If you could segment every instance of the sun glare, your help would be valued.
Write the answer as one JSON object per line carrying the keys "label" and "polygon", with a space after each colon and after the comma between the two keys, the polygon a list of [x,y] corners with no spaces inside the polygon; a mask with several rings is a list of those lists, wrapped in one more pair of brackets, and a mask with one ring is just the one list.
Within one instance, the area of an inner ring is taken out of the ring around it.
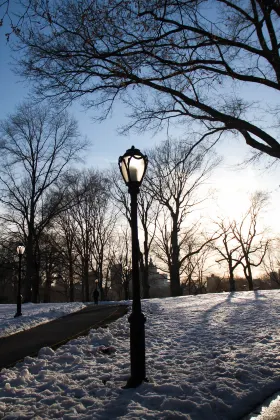
{"label": "sun glare", "polygon": [[247,209],[249,205],[249,199],[248,195],[244,192],[236,191],[229,191],[227,192],[223,192],[220,196],[218,200],[218,205],[220,209],[222,216],[230,219],[231,220],[239,220],[244,213]]}

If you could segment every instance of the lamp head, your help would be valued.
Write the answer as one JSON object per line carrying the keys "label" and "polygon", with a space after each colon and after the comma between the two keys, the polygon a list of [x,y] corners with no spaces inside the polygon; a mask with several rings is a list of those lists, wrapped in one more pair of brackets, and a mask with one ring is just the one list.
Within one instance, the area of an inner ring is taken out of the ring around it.
{"label": "lamp head", "polygon": [[148,160],[147,156],[142,154],[139,149],[136,149],[133,145],[130,150],[129,148],[122,157],[120,155],[118,162],[121,173],[123,178],[125,182],[128,187],[134,185],[139,187],[143,180],[148,164]]}
{"label": "lamp head", "polygon": [[17,248],[17,254],[19,255],[23,255],[25,250],[25,247],[23,245],[19,245]]}

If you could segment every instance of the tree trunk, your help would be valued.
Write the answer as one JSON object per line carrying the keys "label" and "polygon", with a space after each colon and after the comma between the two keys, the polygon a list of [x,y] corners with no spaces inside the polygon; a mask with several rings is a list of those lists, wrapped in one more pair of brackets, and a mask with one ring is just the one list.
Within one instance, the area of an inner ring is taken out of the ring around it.
{"label": "tree trunk", "polygon": [[69,274],[70,290],[70,302],[74,302],[74,289],[73,272],[73,263],[72,258],[70,255],[69,266]]}
{"label": "tree trunk", "polygon": [[40,277],[38,261],[37,262],[38,255],[34,254],[34,259],[33,257],[34,265],[34,275],[32,285],[32,302],[34,303],[38,303],[39,299],[39,293]]}
{"label": "tree trunk", "polygon": [[234,274],[231,266],[229,269],[229,286],[230,292],[235,292],[236,288],[235,285]]}
{"label": "tree trunk", "polygon": [[178,241],[177,220],[173,218],[173,224],[171,236],[171,246],[172,248],[171,253],[171,257],[172,261],[170,273],[170,289],[171,295],[172,297],[181,296],[182,294],[182,289],[180,284],[179,263],[179,250]]}
{"label": "tree trunk", "polygon": [[31,235],[27,238],[26,251],[25,250],[26,255],[26,274],[24,284],[24,297],[23,301],[24,303],[31,302],[32,298],[32,294],[31,287],[33,286],[34,282],[33,277],[34,279],[35,273],[34,261],[33,250],[33,239]]}
{"label": "tree trunk", "polygon": [[145,240],[144,245],[144,255],[143,274],[142,280],[143,288],[143,298],[145,299],[149,299],[150,297],[150,292],[149,294],[150,289],[149,280],[149,251],[147,248],[147,243]]}
{"label": "tree trunk", "polygon": [[81,299],[84,303],[85,299],[85,294],[84,279],[84,265],[82,262],[82,275],[81,290]]}
{"label": "tree trunk", "polygon": [[251,276],[249,276],[245,279],[247,279],[249,290],[252,291],[253,289],[253,280]]}
{"label": "tree trunk", "polygon": [[191,295],[191,275],[189,275],[188,278],[188,294]]}
{"label": "tree trunk", "polygon": [[84,262],[84,282],[85,290],[84,288],[85,294],[85,301],[88,302],[90,301],[89,286],[89,263],[88,256],[86,256]]}
{"label": "tree trunk", "polygon": [[105,287],[103,289],[105,300],[107,300],[108,296],[108,288],[109,290],[108,285],[108,272],[106,273],[105,282]]}
{"label": "tree trunk", "polygon": [[34,274],[32,285],[32,296],[31,301],[32,299],[32,303],[38,303],[39,289],[39,287],[37,279],[35,275]]}
{"label": "tree trunk", "polygon": [[52,280],[50,274],[51,273],[47,273],[46,275],[46,279],[44,291],[44,300],[43,298],[44,303],[48,303],[52,300],[50,299],[51,287]]}
{"label": "tree trunk", "polygon": [[99,277],[98,275],[99,279],[97,280],[99,280],[98,284],[100,292],[100,300],[102,301],[104,300],[104,296],[103,281],[103,259],[99,261],[99,269],[98,267]]}
{"label": "tree trunk", "polygon": [[123,285],[124,287],[124,300],[129,300],[129,282],[126,274],[126,280],[125,280]]}
{"label": "tree trunk", "polygon": [[248,283],[249,292],[253,290],[253,281],[251,268],[250,263],[246,258],[246,267],[244,268],[244,272],[246,279]]}
{"label": "tree trunk", "polygon": [[173,297],[180,296],[182,295],[182,291],[180,283],[180,279],[178,265],[174,264],[176,265],[172,265],[171,269],[170,278],[170,288],[171,296]]}

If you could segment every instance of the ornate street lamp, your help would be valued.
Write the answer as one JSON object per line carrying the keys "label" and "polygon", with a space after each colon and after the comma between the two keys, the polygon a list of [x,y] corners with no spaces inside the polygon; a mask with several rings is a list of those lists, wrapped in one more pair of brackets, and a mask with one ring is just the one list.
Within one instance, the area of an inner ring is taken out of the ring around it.
{"label": "ornate street lamp", "polygon": [[131,222],[132,244],[132,292],[133,296],[132,307],[132,312],[128,319],[130,326],[130,349],[131,371],[131,376],[127,383],[126,388],[138,387],[146,379],[145,364],[145,323],[146,319],[141,310],[140,288],[139,269],[139,248],[138,237],[137,214],[137,196],[147,168],[148,160],[147,156],[143,155],[139,150],[132,146],[123,156],[119,157],[119,167],[123,178],[128,188],[131,198]]}
{"label": "ornate street lamp", "polygon": [[129,272],[128,267],[126,264],[123,268],[124,278],[124,290],[125,294],[124,298],[125,300],[129,300]]}
{"label": "ornate street lamp", "polygon": [[98,283],[98,279],[96,279],[95,282],[95,289],[97,289]]}
{"label": "ornate street lamp", "polygon": [[25,250],[25,246],[21,245],[17,247],[17,253],[19,257],[19,263],[18,280],[18,284],[17,303],[17,311],[14,317],[17,317],[22,316],[21,309],[21,267],[22,257]]}

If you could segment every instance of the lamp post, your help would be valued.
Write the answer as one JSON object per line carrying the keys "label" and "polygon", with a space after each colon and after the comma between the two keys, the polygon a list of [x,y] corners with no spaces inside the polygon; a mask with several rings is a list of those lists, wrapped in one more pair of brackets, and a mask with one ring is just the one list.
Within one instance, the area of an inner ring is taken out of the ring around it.
{"label": "lamp post", "polygon": [[124,298],[125,300],[129,300],[129,288],[128,271],[128,267],[126,264],[124,267],[124,286],[125,294]]}
{"label": "lamp post", "polygon": [[123,178],[128,188],[131,199],[131,223],[132,245],[132,292],[133,296],[132,307],[132,312],[128,319],[130,326],[130,348],[131,376],[127,383],[126,388],[138,387],[146,378],[145,365],[145,323],[146,319],[141,310],[140,288],[139,269],[139,249],[138,236],[137,213],[137,196],[147,168],[148,161],[147,156],[143,155],[139,150],[132,146],[123,156],[119,157],[119,167]]}
{"label": "lamp post", "polygon": [[25,250],[25,246],[21,245],[17,247],[17,253],[19,257],[19,263],[18,280],[18,284],[17,303],[17,311],[14,317],[17,317],[22,316],[21,309],[21,267],[22,257]]}
{"label": "lamp post", "polygon": [[95,282],[95,289],[93,293],[94,301],[95,304],[98,304],[98,301],[99,293],[97,288],[98,284],[98,279],[96,279]]}

